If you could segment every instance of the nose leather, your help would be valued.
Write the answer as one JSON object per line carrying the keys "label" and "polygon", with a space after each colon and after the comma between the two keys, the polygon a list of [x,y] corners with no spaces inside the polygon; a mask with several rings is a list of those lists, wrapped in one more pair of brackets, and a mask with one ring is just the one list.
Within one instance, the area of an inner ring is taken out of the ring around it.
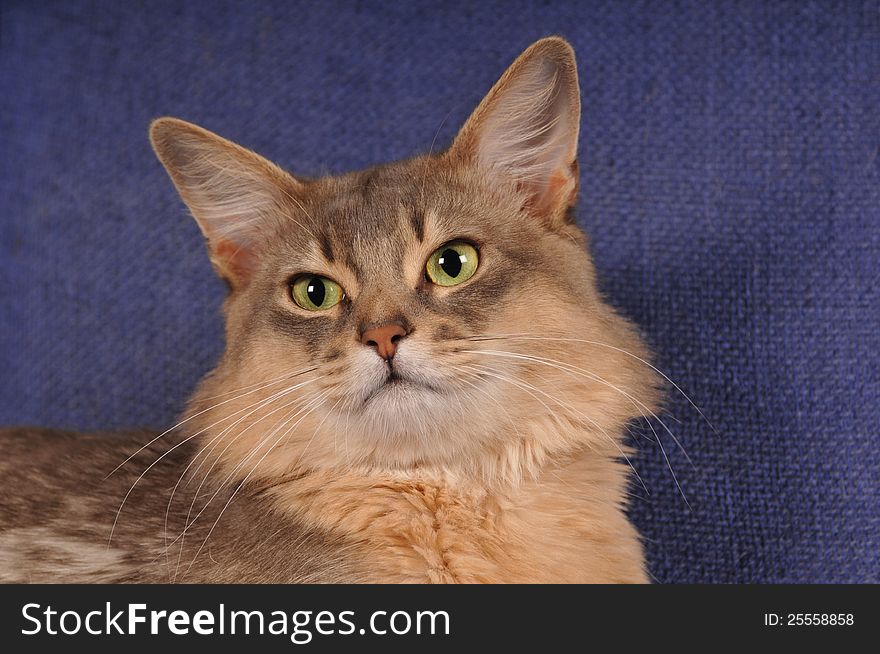
{"label": "nose leather", "polygon": [[371,328],[363,332],[361,336],[361,342],[365,345],[375,348],[378,356],[386,360],[391,360],[396,353],[398,342],[409,333],[398,323],[388,323],[375,327]]}

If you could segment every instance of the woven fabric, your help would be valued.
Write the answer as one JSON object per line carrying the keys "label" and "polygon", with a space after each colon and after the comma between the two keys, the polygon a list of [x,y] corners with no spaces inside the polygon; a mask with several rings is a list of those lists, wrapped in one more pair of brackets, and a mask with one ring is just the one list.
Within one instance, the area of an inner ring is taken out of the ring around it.
{"label": "woven fabric", "polygon": [[567,36],[578,52],[583,103],[580,219],[588,231],[608,299],[641,326],[657,355],[657,365],[699,404],[715,432],[678,392],[671,394],[664,420],[690,456],[693,466],[658,422],[663,452],[646,424],[634,430],[641,453],[634,463],[649,492],[634,484],[632,516],[645,538],[652,573],[660,582],[880,582],[880,337],[880,222],[880,7],[874,2],[358,2],[40,2],[5,0],[0,11],[0,424],[34,424],[82,429],[169,425],[222,349],[221,283],[213,277],[199,233],[148,146],[146,128],[150,119],[166,113],[197,122],[303,174],[345,171],[425,151],[433,141],[444,145],[505,67],[531,41],[553,32]]}

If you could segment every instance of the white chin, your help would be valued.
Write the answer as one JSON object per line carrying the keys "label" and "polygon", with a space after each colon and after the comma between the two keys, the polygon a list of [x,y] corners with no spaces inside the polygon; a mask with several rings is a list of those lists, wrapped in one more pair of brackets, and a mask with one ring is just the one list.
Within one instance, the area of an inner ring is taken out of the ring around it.
{"label": "white chin", "polygon": [[391,402],[397,410],[405,410],[408,404],[414,407],[422,405],[425,400],[432,399],[437,399],[437,392],[423,385],[407,381],[397,381],[392,383],[384,383],[371,392],[365,401],[366,408],[372,405],[387,405]]}

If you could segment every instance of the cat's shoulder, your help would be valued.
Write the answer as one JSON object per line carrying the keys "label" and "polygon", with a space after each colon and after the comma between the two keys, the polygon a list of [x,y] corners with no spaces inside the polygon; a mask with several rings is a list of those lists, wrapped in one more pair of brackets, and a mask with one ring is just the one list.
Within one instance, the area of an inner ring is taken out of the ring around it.
{"label": "cat's shoulder", "polygon": [[137,430],[113,432],[85,432],[25,426],[0,428],[0,472],[3,478],[9,478],[10,473],[42,470],[47,469],[57,471],[60,466],[69,466],[74,462],[81,471],[84,467],[96,471],[109,466],[104,474],[109,473],[126,455],[149,441],[154,434],[147,430]]}
{"label": "cat's shoulder", "polygon": [[151,432],[145,429],[137,430],[109,431],[81,431],[29,426],[12,426],[10,427],[0,427],[0,441],[4,448],[16,448],[25,451],[32,451],[39,446],[66,447],[77,449],[92,447],[105,447],[117,444],[129,444],[150,436]]}

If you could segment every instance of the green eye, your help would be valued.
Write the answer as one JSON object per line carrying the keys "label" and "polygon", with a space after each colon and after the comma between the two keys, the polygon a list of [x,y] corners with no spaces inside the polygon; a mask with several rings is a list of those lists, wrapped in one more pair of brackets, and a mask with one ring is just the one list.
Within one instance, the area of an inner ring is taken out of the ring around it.
{"label": "green eye", "polygon": [[453,241],[441,247],[432,254],[426,265],[426,273],[431,282],[441,286],[452,286],[460,284],[471,278],[477,270],[478,264],[478,254],[475,247],[465,242],[459,241]]}
{"label": "green eye", "polygon": [[337,283],[325,277],[314,275],[304,275],[295,279],[291,285],[291,295],[296,304],[302,308],[311,311],[322,311],[330,309],[343,299],[344,293]]}

